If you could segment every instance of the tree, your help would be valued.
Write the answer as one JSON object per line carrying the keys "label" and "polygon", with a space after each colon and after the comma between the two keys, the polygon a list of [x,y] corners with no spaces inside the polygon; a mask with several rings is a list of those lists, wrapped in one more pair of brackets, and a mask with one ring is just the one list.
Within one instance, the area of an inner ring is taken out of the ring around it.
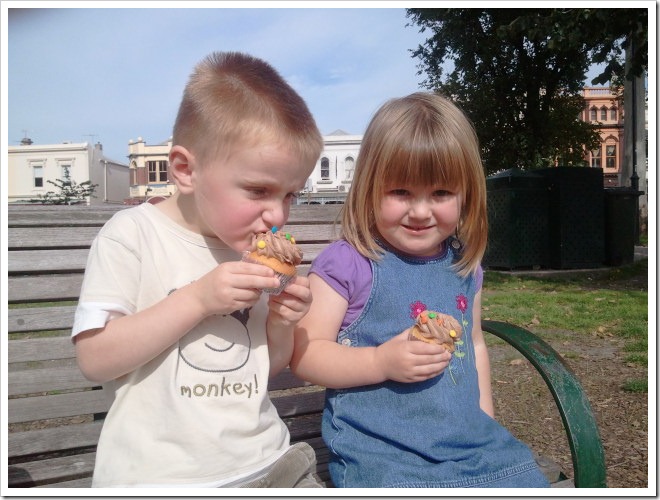
{"label": "tree", "polygon": [[[585,104],[581,93],[587,71],[592,63],[607,63],[605,73],[615,74],[620,69],[616,61],[625,45],[621,33],[644,24],[639,21],[639,12],[627,15],[615,32],[616,12],[641,9],[497,9],[407,9],[407,16],[424,31],[431,30],[431,36],[411,54],[421,60],[419,73],[427,77],[421,84],[427,88],[452,97],[472,120],[480,140],[486,173],[491,173],[513,167],[528,169],[550,166],[557,162],[563,165],[584,165],[584,149],[598,147],[599,137],[595,126],[578,118]],[[612,34],[608,36],[591,23],[601,19]],[[640,68],[645,61],[640,57]],[[445,63],[450,63],[446,74]]]}
{"label": "tree", "polygon": [[31,199],[29,203],[37,203],[53,205],[70,205],[84,203],[89,196],[93,197],[98,184],[93,184],[88,180],[79,184],[71,179],[69,169],[64,167],[64,179],[56,179],[55,181],[47,180],[47,182],[55,186],[59,191],[49,191],[44,194],[39,194],[37,199]]}

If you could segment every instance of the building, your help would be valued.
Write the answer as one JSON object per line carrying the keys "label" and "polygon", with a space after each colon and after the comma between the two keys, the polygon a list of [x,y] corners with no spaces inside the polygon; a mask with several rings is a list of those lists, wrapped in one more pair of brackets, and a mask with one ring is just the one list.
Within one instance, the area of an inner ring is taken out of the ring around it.
{"label": "building", "polygon": [[343,203],[352,182],[356,162],[362,139],[362,135],[351,135],[342,130],[338,130],[324,137],[324,148],[319,159],[298,200],[298,204],[320,204]]}
{"label": "building", "polygon": [[624,125],[623,108],[621,100],[611,92],[610,87],[584,87],[583,96],[586,102],[580,118],[584,121],[594,124],[598,127],[601,140],[601,144],[599,148],[586,153],[588,165],[595,168],[602,168],[605,187],[618,187],[624,153],[623,149],[624,139]]}
{"label": "building", "polygon": [[97,205],[105,203],[122,203],[128,195],[129,170],[127,165],[104,157],[101,143],[93,145],[87,142],[37,145],[27,138],[22,140],[20,145],[8,147],[8,203],[25,203],[36,199],[49,191],[57,191],[57,187],[49,183],[64,179],[67,170],[71,180],[79,184],[86,181],[98,185],[93,196],[87,199],[87,205]]}
{"label": "building", "polygon": [[[352,180],[356,160],[359,152],[362,136],[348,134],[340,129],[324,137],[325,147],[297,202],[303,204],[343,203]],[[129,140],[130,196],[130,203],[141,203],[145,201],[156,202],[173,194],[176,188],[168,173],[168,157],[172,144],[172,138],[157,145],[148,145],[140,136],[137,141]]]}

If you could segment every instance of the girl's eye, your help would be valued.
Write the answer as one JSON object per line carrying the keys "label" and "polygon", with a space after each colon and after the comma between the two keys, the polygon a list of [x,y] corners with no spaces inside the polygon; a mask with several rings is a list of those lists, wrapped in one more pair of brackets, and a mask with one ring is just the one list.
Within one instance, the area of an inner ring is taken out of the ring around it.
{"label": "girl's eye", "polygon": [[453,193],[447,190],[438,190],[434,192],[434,196],[439,197],[443,197],[452,196],[453,194]]}
{"label": "girl's eye", "polygon": [[408,191],[404,189],[400,188],[402,189],[393,189],[389,191],[389,194],[393,196],[406,196],[408,193]]}

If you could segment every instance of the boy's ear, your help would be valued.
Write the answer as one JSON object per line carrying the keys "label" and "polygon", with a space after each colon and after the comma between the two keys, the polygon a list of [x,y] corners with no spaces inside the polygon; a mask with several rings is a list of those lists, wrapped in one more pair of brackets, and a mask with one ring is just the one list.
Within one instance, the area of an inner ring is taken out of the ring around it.
{"label": "boy's ear", "polygon": [[174,181],[179,191],[183,194],[189,194],[192,190],[192,175],[194,167],[194,156],[184,146],[176,145],[171,148],[169,155],[169,162],[170,174]]}

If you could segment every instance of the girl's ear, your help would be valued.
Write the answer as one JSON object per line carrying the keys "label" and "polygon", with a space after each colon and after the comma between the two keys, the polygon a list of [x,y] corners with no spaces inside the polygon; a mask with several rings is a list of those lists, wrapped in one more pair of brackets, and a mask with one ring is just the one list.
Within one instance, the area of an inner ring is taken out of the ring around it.
{"label": "girl's ear", "polygon": [[192,174],[194,167],[195,159],[191,152],[181,145],[176,145],[171,148],[169,155],[169,163],[170,175],[173,179],[179,191],[183,194],[189,194],[193,191]]}

